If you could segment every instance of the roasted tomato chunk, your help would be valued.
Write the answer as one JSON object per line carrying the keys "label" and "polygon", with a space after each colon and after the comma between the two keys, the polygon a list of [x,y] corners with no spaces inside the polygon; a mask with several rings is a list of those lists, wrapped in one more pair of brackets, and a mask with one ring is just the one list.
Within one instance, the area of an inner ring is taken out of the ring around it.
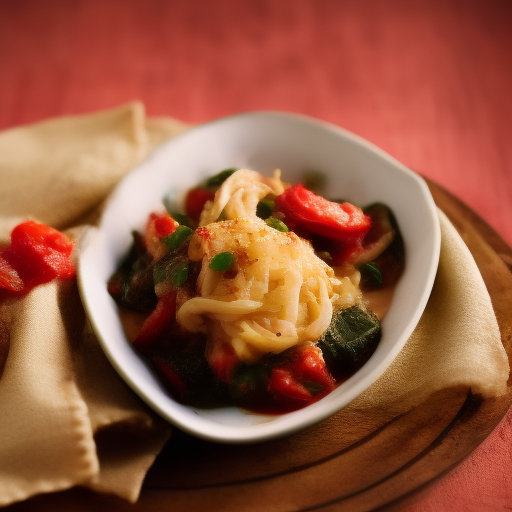
{"label": "roasted tomato chunk", "polygon": [[74,245],[72,241],[65,235],[52,227],[32,221],[27,221],[15,227],[12,232],[10,245],[3,250],[0,259],[0,288],[14,293],[26,293],[35,286],[56,279],[69,279],[75,276],[75,268],[70,258]]}

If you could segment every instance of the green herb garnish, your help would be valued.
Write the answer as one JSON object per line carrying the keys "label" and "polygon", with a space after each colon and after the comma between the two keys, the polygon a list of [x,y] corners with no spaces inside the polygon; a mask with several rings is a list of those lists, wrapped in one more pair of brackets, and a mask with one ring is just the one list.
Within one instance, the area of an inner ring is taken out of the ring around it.
{"label": "green herb garnish", "polygon": [[265,220],[266,224],[271,227],[279,231],[284,232],[288,232],[289,230],[285,223],[279,219],[275,217],[271,216]]}
{"label": "green herb garnish", "polygon": [[193,232],[193,230],[187,226],[180,225],[172,234],[162,239],[168,249],[172,251],[178,249],[181,245]]}
{"label": "green herb garnish", "polygon": [[381,271],[377,264],[369,262],[371,263],[365,263],[358,266],[359,271],[363,274],[365,274],[375,280],[378,284],[382,284],[383,278]]}
{"label": "green herb garnish", "polygon": [[323,391],[324,387],[321,384],[313,382],[307,381],[302,383],[305,388],[314,396],[320,392]]}
{"label": "green herb garnish", "polygon": [[177,287],[182,285],[186,282],[188,275],[188,267],[185,263],[181,263],[176,267],[175,271],[172,276],[172,284]]}
{"label": "green herb garnish", "polygon": [[181,225],[185,226],[190,227],[192,223],[192,221],[188,215],[179,212],[173,211],[171,213],[170,211],[170,216],[177,222]]}
{"label": "green herb garnish", "polygon": [[229,168],[224,170],[213,176],[209,177],[206,181],[206,187],[210,188],[214,188],[218,187],[229,177],[239,169],[235,168]]}
{"label": "green herb garnish", "polygon": [[164,257],[156,263],[153,269],[153,281],[155,285],[168,280],[175,286],[181,286],[186,280],[188,276],[188,270],[190,261],[186,258],[181,256],[177,256],[173,253]]}

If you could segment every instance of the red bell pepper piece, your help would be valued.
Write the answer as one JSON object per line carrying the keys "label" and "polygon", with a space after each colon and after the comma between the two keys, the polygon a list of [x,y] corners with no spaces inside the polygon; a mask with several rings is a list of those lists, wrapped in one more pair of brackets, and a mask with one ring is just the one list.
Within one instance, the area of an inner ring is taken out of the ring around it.
{"label": "red bell pepper piece", "polygon": [[133,342],[133,346],[138,350],[143,351],[153,345],[158,339],[161,334],[175,322],[176,310],[176,292],[170,292],[159,299],[155,308],[145,321],[139,333]]}
{"label": "red bell pepper piece", "polygon": [[149,217],[146,232],[151,232],[152,236],[156,236],[159,238],[163,238],[170,235],[175,231],[179,224],[167,213],[159,214],[152,212]]}
{"label": "red bell pepper piece", "polygon": [[[297,406],[299,402],[302,405],[315,401],[334,389],[336,383],[334,378],[327,369],[319,348],[314,346],[307,346],[296,349],[292,361],[285,366],[273,369],[268,384],[268,391],[278,400],[285,403],[289,406]],[[312,387],[317,388],[316,392],[311,390]]]}
{"label": "red bell pepper piece", "polygon": [[309,382],[318,384],[323,388],[323,392],[329,392],[333,390],[335,386],[335,379],[327,369],[319,348],[315,346],[306,346],[297,350],[295,357],[292,362],[290,370],[295,378],[300,382]]}
{"label": "red bell pepper piece", "polygon": [[149,216],[144,237],[145,245],[148,252],[150,254],[157,260],[161,258],[165,254],[167,250],[161,239],[171,235],[176,230],[179,225],[168,213],[158,214],[153,212]]}
{"label": "red bell pepper piece", "polygon": [[208,346],[206,353],[208,363],[213,372],[218,379],[224,382],[230,382],[231,376],[235,367],[240,361],[233,348],[229,343],[214,343]]}
{"label": "red bell pepper piece", "polygon": [[215,195],[214,191],[201,187],[192,189],[187,193],[185,200],[185,211],[188,216],[192,219],[196,221],[198,220],[206,202],[209,200],[213,200]]}
{"label": "red bell pepper piece", "polygon": [[275,203],[276,209],[284,214],[286,223],[290,229],[322,236],[349,246],[358,244],[370,229],[371,223],[371,218],[365,215],[361,209],[349,203],[338,203],[332,202],[312,192],[299,183],[287,189],[280,195],[276,197]]}
{"label": "red bell pepper piece", "polygon": [[268,391],[274,395],[278,399],[290,399],[294,401],[296,400],[306,402],[312,401],[314,397],[301,383],[296,380],[290,371],[284,369],[274,368],[272,370],[268,385]]}
{"label": "red bell pepper piece", "polygon": [[[54,279],[69,279],[75,276],[75,268],[69,257],[73,249],[73,243],[67,236],[53,228],[33,221],[27,221],[15,227],[11,234],[11,244],[2,252],[2,258],[17,274],[23,283],[23,289],[18,291],[26,293],[32,288],[40,284],[48,282]],[[10,277],[10,286],[19,289],[19,282],[4,264],[4,282],[5,278],[5,271]]]}

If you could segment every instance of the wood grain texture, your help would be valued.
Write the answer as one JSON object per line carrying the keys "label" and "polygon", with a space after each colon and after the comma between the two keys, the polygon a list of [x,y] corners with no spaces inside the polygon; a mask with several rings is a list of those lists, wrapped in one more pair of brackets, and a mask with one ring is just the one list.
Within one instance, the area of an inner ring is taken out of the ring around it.
{"label": "wood grain texture", "polygon": [[[500,422],[512,403],[512,386],[507,395],[499,398],[485,399],[468,393],[466,389],[449,389],[435,394],[418,407],[398,417],[389,417],[384,413],[370,417],[363,412],[354,411],[349,418],[341,412],[305,431],[285,439],[253,445],[229,446],[206,442],[176,431],[148,474],[141,497],[134,506],[112,497],[97,495],[79,489],[48,496],[43,496],[6,508],[10,512],[84,510],[140,511],[155,512],[163,510],[228,512],[247,511],[305,512],[310,510],[360,512],[386,507],[390,510],[404,497],[433,482],[458,464],[480,444]],[[512,271],[512,251],[490,227],[458,200],[430,181],[430,187],[436,202],[452,221],[470,249],[481,272],[492,299],[506,351],[512,361]]]}

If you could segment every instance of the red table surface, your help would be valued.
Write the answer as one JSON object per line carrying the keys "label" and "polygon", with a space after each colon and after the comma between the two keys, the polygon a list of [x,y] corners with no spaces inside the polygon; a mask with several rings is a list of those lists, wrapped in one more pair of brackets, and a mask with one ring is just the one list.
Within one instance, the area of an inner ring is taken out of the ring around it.
{"label": "red table surface", "polygon": [[[145,103],[148,115],[173,116],[194,124],[241,111],[268,109],[302,113],[334,123],[363,136],[410,167],[450,190],[481,216],[512,246],[512,1],[431,1],[239,0],[87,0],[0,0],[0,130],[58,115],[83,113],[114,106],[137,99]],[[512,510],[512,415],[511,410],[488,439],[460,465],[439,480],[389,508],[394,511],[483,511]]]}

